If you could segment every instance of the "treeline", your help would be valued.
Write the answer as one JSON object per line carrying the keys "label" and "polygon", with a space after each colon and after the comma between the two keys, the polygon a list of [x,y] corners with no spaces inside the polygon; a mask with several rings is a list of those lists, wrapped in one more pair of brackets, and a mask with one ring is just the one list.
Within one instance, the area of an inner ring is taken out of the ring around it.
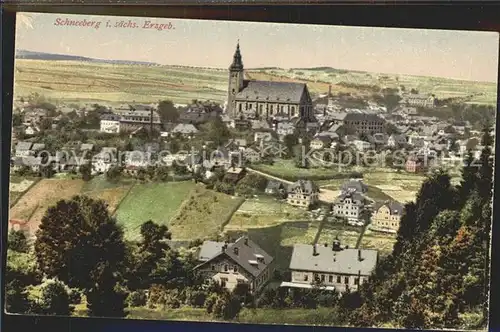
{"label": "treeline", "polygon": [[448,107],[443,107],[438,110],[434,109],[420,108],[417,109],[419,115],[428,116],[433,116],[445,121],[451,119],[458,121],[469,121],[472,126],[477,129],[480,129],[485,122],[494,123],[496,114],[496,107],[492,105],[457,103],[456,104],[452,104]]}

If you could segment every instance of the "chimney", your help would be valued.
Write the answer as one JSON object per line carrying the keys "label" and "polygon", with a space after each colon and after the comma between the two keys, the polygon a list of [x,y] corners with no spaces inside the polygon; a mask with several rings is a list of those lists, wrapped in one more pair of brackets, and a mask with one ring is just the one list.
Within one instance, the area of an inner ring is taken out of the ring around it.
{"label": "chimney", "polygon": [[235,247],[233,250],[234,254],[237,255],[239,254],[239,250],[238,247]]}

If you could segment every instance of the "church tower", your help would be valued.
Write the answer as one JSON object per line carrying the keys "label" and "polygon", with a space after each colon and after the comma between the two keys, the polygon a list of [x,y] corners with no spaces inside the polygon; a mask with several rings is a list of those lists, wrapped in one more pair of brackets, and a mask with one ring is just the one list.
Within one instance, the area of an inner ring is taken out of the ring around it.
{"label": "church tower", "polygon": [[228,98],[227,111],[228,115],[233,118],[237,118],[237,112],[235,98],[236,94],[242,90],[243,86],[243,82],[244,78],[243,67],[242,59],[239,46],[239,40],[237,44],[236,50],[233,57],[233,61],[229,68]]}

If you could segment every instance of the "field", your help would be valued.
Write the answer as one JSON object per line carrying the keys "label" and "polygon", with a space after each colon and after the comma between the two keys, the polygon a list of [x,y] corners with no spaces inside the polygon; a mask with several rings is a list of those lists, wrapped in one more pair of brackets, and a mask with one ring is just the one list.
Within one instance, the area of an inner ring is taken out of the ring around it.
{"label": "field", "polygon": [[297,68],[293,69],[269,69],[250,72],[250,76],[255,79],[278,80],[288,80],[292,79],[297,81],[306,82],[312,94],[327,93],[329,84],[332,84],[332,93],[349,93],[361,96],[368,96],[373,93],[367,89],[352,88],[343,86],[341,82],[360,85],[373,85],[381,87],[396,88],[402,85],[408,90],[415,88],[421,93],[435,94],[436,97],[442,99],[452,97],[465,97],[470,95],[474,96],[467,102],[496,105],[497,87],[495,83],[465,81],[434,77],[372,73],[356,71],[342,70],[331,68],[310,68],[306,69]]}
{"label": "field", "polygon": [[330,246],[335,239],[338,238],[342,246],[349,246],[349,248],[355,248],[356,245],[359,238],[361,229],[359,228],[346,226],[335,224],[329,223],[325,223],[321,231],[317,244],[320,245],[328,244]]}
{"label": "field", "polygon": [[377,249],[380,256],[385,256],[391,253],[394,245],[396,241],[396,235],[387,233],[378,232],[367,229],[365,232],[360,244],[360,249]]}
{"label": "field", "polygon": [[[172,66],[158,66],[107,64],[73,61],[52,61],[17,59],[15,63],[15,99],[37,92],[50,99],[70,103],[90,103],[117,104],[127,102],[149,103],[168,98],[177,103],[187,103],[194,99],[222,102],[226,99],[228,74],[226,69],[203,68]],[[324,68],[320,69],[312,68],[308,69],[274,69],[258,70],[250,69],[246,71],[247,78],[266,80],[306,82],[312,95],[316,95],[328,92],[328,86],[332,83],[332,92],[350,93],[354,95],[369,96],[372,92],[358,88],[347,87],[337,84],[343,82],[348,83],[383,86],[396,88],[403,85],[409,89],[416,88],[422,93],[434,93],[438,98],[474,96],[469,102],[474,103],[496,104],[496,84],[490,83],[460,81],[441,78],[371,73]],[[232,61],[229,54],[228,64]]]}
{"label": "field", "polygon": [[155,66],[92,63],[88,62],[63,61],[23,60],[17,59],[15,63],[15,99],[35,92],[52,100],[57,100],[69,103],[108,103],[112,105],[126,102],[149,103],[168,98],[176,103],[188,103],[193,99],[223,101],[227,92],[227,74],[226,70],[165,66]]}
{"label": "field", "polygon": [[75,195],[79,194],[84,184],[82,180],[70,180],[48,179],[42,179],[20,198],[18,202],[10,209],[10,219],[14,219],[29,220],[30,225],[30,229],[31,236],[37,230],[43,216],[48,208],[61,199],[68,199]]}
{"label": "field", "polygon": [[151,220],[160,224],[167,224],[178,210],[184,200],[195,186],[193,182],[189,181],[185,182],[152,183],[138,184],[133,187],[130,192],[123,200],[116,211],[115,216],[120,224],[124,225],[127,238],[134,239],[139,236],[139,228],[142,223]]}
{"label": "field", "polygon": [[[424,175],[403,172],[399,173],[389,170],[375,169],[377,170],[368,170],[363,172],[363,181],[368,187],[367,196],[377,201],[392,199],[398,200],[402,203],[415,200],[417,194],[422,184],[425,179]],[[328,189],[338,189],[345,181],[345,179],[333,179],[331,180],[322,180],[318,181],[318,185],[323,188]]]}
{"label": "field", "polygon": [[40,179],[36,178],[24,178],[12,175],[10,176],[9,191],[9,206],[12,207],[23,194]]}
{"label": "field", "polygon": [[294,160],[278,159],[272,164],[274,165],[262,164],[256,165],[251,168],[279,177],[281,177],[285,179],[290,178],[298,178],[319,177],[326,178],[343,177],[347,177],[352,170],[343,167],[343,170],[338,171],[340,170],[336,167],[326,168],[321,167],[301,168],[296,168]]}
{"label": "field", "polygon": [[304,210],[290,205],[283,201],[279,201],[270,197],[262,196],[256,199],[247,199],[240,207],[233,216],[228,224],[225,228],[225,230],[244,230],[250,228],[267,227],[282,223],[282,222],[300,220],[306,220],[310,218],[308,213]]}
{"label": "field", "polygon": [[183,203],[178,212],[172,219],[168,227],[172,233],[173,240],[184,240],[203,239],[217,235],[222,231],[224,227],[229,221],[234,212],[238,209],[244,200],[243,198],[232,196],[206,189],[201,185],[191,191],[189,195]]}

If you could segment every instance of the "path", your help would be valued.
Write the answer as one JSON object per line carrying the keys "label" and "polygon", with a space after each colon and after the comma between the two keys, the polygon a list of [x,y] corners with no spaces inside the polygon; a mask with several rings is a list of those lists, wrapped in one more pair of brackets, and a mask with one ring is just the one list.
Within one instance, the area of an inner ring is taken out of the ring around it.
{"label": "path", "polygon": [[[319,197],[318,197],[320,201],[327,203],[333,203],[336,198],[339,194],[339,191],[330,190],[328,189],[320,188]],[[274,176],[254,169],[247,167],[246,170],[263,176],[267,178],[279,181],[286,184],[293,184],[293,182]]]}

